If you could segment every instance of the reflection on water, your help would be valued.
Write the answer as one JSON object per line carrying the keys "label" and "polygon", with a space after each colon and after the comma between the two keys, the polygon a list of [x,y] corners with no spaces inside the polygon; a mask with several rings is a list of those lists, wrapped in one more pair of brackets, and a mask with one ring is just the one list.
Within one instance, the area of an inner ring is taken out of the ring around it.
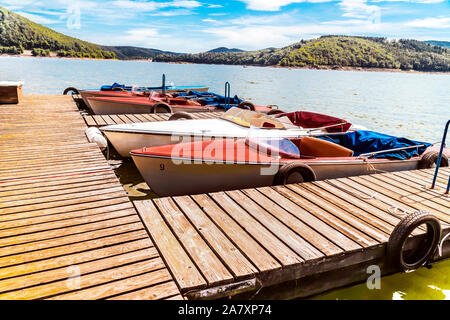
{"label": "reflection on water", "polygon": [[[208,85],[212,91],[223,93],[225,80],[231,82],[231,93],[258,104],[274,104],[287,111],[300,109],[330,114],[384,133],[431,142],[440,141],[446,120],[450,119],[450,107],[449,74],[394,73],[386,72],[359,72],[250,67],[214,65],[170,64],[135,61],[119,61],[0,57],[1,80],[25,80],[24,93],[58,94],[71,85],[79,89],[98,88],[101,84],[124,83],[131,85],[157,85],[161,83],[161,74],[165,73],[169,82],[180,85]],[[331,292],[316,298],[321,299],[449,299],[450,281],[450,260],[436,264],[431,270],[423,268],[412,273],[383,277],[381,290],[368,290],[364,284]],[[157,196],[146,185],[133,163],[128,160],[119,165],[116,171],[131,200],[153,198]]]}
{"label": "reflection on water", "polygon": [[365,283],[348,288],[339,289],[325,294],[314,297],[313,299],[356,299],[365,300],[369,299],[384,300],[416,300],[427,299],[450,300],[450,260],[434,264],[431,269],[421,268],[413,272],[396,274],[390,276],[382,277],[381,282],[381,289],[369,290]]}

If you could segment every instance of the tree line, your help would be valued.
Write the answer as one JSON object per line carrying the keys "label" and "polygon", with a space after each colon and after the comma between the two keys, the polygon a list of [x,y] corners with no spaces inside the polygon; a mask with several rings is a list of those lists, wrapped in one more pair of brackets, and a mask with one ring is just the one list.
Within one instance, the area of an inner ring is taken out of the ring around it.
{"label": "tree line", "polygon": [[397,40],[388,40],[382,37],[365,37],[333,36],[329,35],[310,40],[303,40],[283,48],[275,48],[253,51],[232,53],[222,52],[208,52],[196,54],[183,54],[179,55],[167,54],[162,54],[155,57],[154,61],[169,62],[181,62],[215,64],[254,65],[269,66],[327,68],[354,67],[369,68],[376,68],[427,71],[450,71],[450,50],[446,48],[428,44],[421,41],[405,39]]}

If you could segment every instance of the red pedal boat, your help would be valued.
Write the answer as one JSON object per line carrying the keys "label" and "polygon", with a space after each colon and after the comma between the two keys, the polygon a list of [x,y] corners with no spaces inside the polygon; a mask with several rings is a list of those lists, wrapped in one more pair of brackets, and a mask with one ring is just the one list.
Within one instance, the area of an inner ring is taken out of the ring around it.
{"label": "red pedal boat", "polygon": [[[244,139],[218,139],[144,148],[131,151],[131,155],[139,171],[152,190],[160,196],[184,195],[293,183],[385,172],[409,170],[432,167],[437,161],[437,149],[429,144],[380,134],[369,131],[356,131],[338,135],[315,137],[306,136],[301,138],[273,139],[269,140],[248,138]],[[440,165],[447,166],[450,152],[447,148]],[[348,142],[353,139],[352,150]]]}
{"label": "red pedal boat", "polygon": [[[154,92],[148,97],[141,96],[129,97],[120,96],[114,97],[92,97],[87,99],[90,107],[93,113],[98,115],[109,114],[131,114],[154,113],[195,112],[225,111],[224,107],[217,105],[210,105],[200,99],[188,99],[180,97],[172,97],[169,95],[164,95]],[[245,101],[238,105],[238,107],[255,111],[267,113],[273,109],[267,106],[257,106]]]}

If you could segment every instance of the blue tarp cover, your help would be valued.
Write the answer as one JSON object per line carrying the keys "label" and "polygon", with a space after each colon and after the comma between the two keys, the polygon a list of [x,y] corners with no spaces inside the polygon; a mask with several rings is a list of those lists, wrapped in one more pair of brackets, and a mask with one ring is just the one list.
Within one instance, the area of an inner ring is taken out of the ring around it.
{"label": "blue tarp cover", "polygon": [[354,151],[354,155],[357,156],[361,154],[398,148],[421,145],[426,145],[422,147],[396,151],[392,152],[378,154],[371,157],[372,158],[378,158],[397,159],[401,160],[408,159],[415,156],[421,155],[431,144],[429,143],[420,142],[401,137],[397,137],[371,131],[355,131],[344,134],[320,137],[322,139],[339,144]]}
{"label": "blue tarp cover", "polygon": [[131,87],[126,87],[125,85],[121,85],[117,83],[114,83],[114,84],[110,86],[111,85],[104,85],[101,87],[101,91],[110,91],[114,89],[115,88],[121,88],[125,90],[131,90]]}
{"label": "blue tarp cover", "polygon": [[[209,105],[225,108],[226,108],[226,100],[225,96],[224,96],[210,92],[200,92],[193,90],[190,91],[185,93],[179,93],[177,96],[191,99],[194,98],[198,99]],[[240,104],[243,100],[239,98],[236,94],[234,97],[230,97],[230,102],[229,102],[231,107]]]}

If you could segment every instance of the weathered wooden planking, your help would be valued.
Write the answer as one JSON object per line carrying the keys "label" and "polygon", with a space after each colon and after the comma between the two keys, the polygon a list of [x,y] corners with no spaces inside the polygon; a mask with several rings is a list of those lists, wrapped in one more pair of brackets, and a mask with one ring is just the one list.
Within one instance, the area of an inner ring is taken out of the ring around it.
{"label": "weathered wooden planking", "polygon": [[[299,280],[300,286],[305,278],[309,292],[316,293],[361,280],[368,264],[384,265],[385,247],[390,234],[403,216],[389,212],[393,205],[408,210],[425,209],[440,219],[445,234],[450,231],[449,225],[445,223],[450,217],[450,199],[443,195],[443,189],[432,190],[421,188],[431,181],[433,169],[429,169],[337,179],[308,183],[248,189],[189,196],[182,196],[134,202],[152,236],[156,246],[162,253],[176,282],[182,280],[181,292],[188,297],[217,297],[218,293],[232,295],[237,293],[229,289],[234,285],[244,287],[244,291],[257,292],[261,288]],[[212,265],[215,255],[233,276],[233,283],[227,281],[228,274]],[[449,168],[442,168],[439,178],[440,186],[444,186],[450,172]],[[210,281],[211,275],[205,274],[205,262],[223,282]],[[191,286],[186,281],[186,277],[198,277],[198,282]],[[413,242],[425,231],[422,227],[413,233]],[[307,295],[307,290],[297,290],[295,286],[293,290],[302,295]],[[450,253],[447,247],[444,252]]]}
{"label": "weathered wooden planking", "polygon": [[[86,126],[70,97],[51,96],[41,97],[31,96],[13,108],[0,106],[0,232],[0,299],[76,299],[125,298],[140,297],[148,299],[166,299],[179,297],[180,293],[140,219],[114,173],[95,144],[88,143],[84,134]],[[101,119],[108,124],[116,123],[107,115]]]}
{"label": "weathered wooden planking", "polygon": [[[120,115],[83,115],[84,120],[87,126],[96,126],[98,127],[108,125],[128,123],[150,122],[161,121],[167,121],[171,114],[122,114]],[[224,112],[199,112],[197,113],[190,113],[194,119],[208,119],[219,118]]]}

